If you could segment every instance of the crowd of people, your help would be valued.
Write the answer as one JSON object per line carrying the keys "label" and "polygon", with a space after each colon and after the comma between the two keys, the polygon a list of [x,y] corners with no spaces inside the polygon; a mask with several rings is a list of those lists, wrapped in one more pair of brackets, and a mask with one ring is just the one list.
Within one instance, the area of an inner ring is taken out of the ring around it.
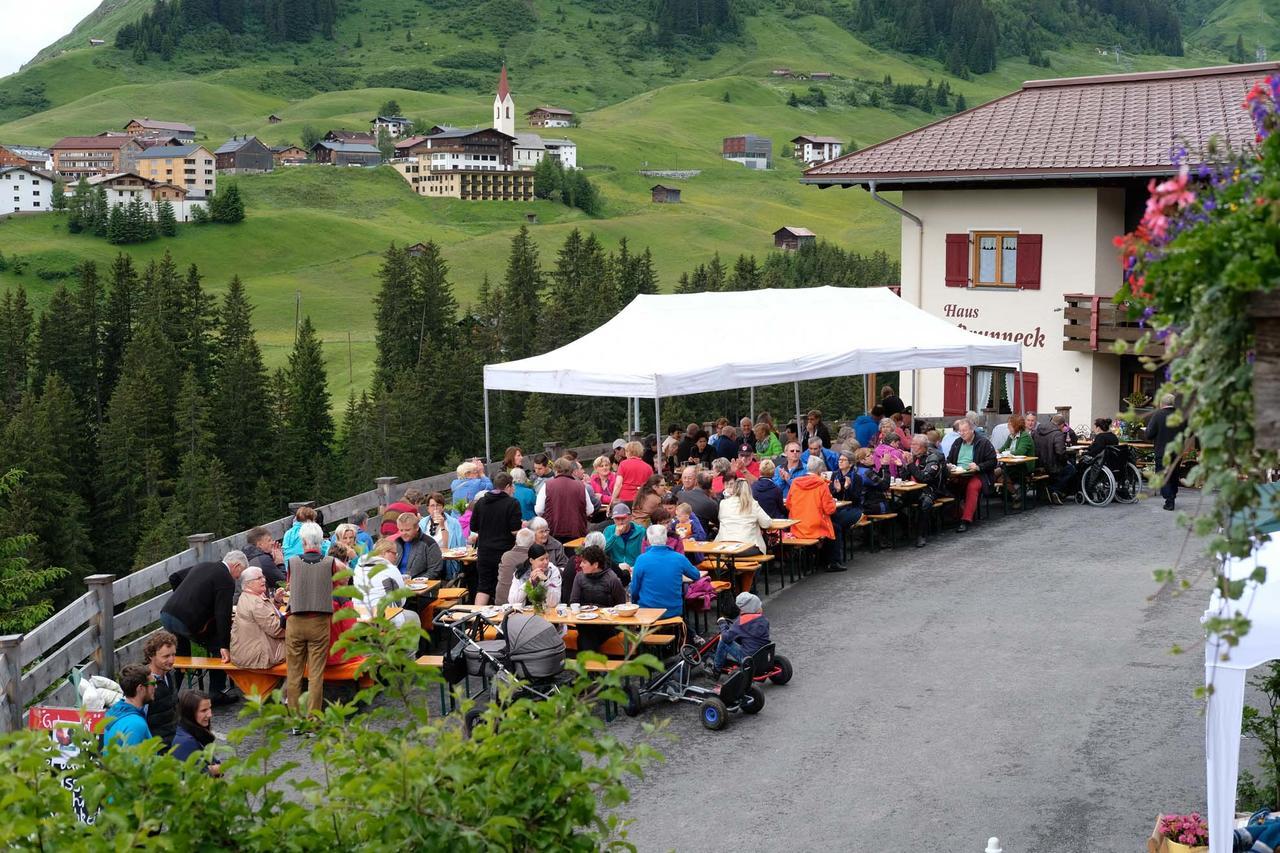
{"label": "crowd of people", "polygon": [[[375,514],[355,513],[326,536],[315,508],[301,506],[279,544],[265,527],[249,531],[245,548],[172,575],[173,592],[160,612],[161,629],[147,643],[144,667],[125,667],[120,684],[126,695],[111,711],[110,732],[131,743],[147,730],[181,753],[209,742],[209,707],[238,701],[220,670],[209,672],[210,695],[189,691],[180,698],[173,657],[190,654],[193,642],[236,667],[259,670],[286,664],[285,700],[298,713],[304,675],[345,660],[332,646],[352,622],[333,617],[348,602],[335,596],[337,573],[351,569],[351,582],[371,610],[418,577],[463,586],[473,603],[523,605],[535,591],[546,603],[612,606],[627,602],[661,610],[665,619],[687,616],[686,599],[709,594],[687,541],[741,542],[743,557],[766,554],[775,519],[792,519],[787,535],[820,541],[820,566],[829,572],[845,570],[847,533],[864,515],[887,516],[901,508],[892,485],[906,482],[918,512],[927,513],[944,495],[956,498],[959,534],[976,522],[980,496],[1002,483],[1018,501],[1032,472],[1044,471],[1050,503],[1058,504],[1077,487],[1079,469],[1118,441],[1109,419],[1097,419],[1089,445],[1077,454],[1068,449],[1081,441],[1061,415],[1012,414],[988,434],[972,411],[943,430],[917,420],[888,386],[878,405],[833,432],[817,409],[779,429],[767,412],[732,423],[672,425],[662,441],[615,441],[609,453],[583,463],[572,450],[555,459],[509,447],[491,479],[479,459],[459,464],[449,495],[410,490]],[[1168,423],[1174,401],[1166,398],[1146,429],[1160,459],[1178,430]],[[392,618],[397,626],[427,627],[425,600],[408,597]],[[579,649],[600,650],[615,632],[606,626],[589,626],[579,631]],[[318,685],[307,693],[308,713],[318,712],[324,696]],[[1176,498],[1176,477],[1162,492],[1168,510]],[[766,620],[738,634],[749,639],[768,627]],[[915,546],[927,545],[923,524],[916,524]],[[691,641],[701,642],[691,621],[687,627]],[[424,630],[419,651],[425,654],[430,638]],[[735,643],[724,643],[722,655],[734,655]]]}

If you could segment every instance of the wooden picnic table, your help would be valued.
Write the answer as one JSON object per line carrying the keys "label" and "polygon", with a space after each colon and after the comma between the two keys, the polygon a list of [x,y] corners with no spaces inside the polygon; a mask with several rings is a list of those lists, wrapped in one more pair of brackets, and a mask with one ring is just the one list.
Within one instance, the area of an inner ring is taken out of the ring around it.
{"label": "wooden picnic table", "polygon": [[1130,447],[1136,450],[1154,450],[1154,443],[1142,441],[1121,441],[1120,445]]}
{"label": "wooden picnic table", "polygon": [[[570,626],[585,625],[595,625],[619,628],[643,628],[651,625],[660,619],[665,611],[660,608],[639,608],[630,617],[608,612],[608,607],[595,610],[596,618],[582,618],[583,614],[567,609],[565,614],[561,615],[556,608],[549,608],[540,615],[549,622],[553,624]],[[474,605],[455,605],[452,609],[474,612],[485,609],[485,607]],[[500,613],[487,619],[494,624],[500,623],[503,614]]]}
{"label": "wooden picnic table", "polygon": [[562,546],[567,550],[575,550],[581,548],[585,545],[585,537],[579,537],[562,543]]}
{"label": "wooden picnic table", "polygon": [[710,574],[725,570],[729,572],[729,580],[734,590],[738,589],[737,578],[738,569],[734,558],[755,547],[752,543],[729,541],[710,541],[702,542],[694,540],[685,540],[684,545],[686,555],[693,554],[711,558],[714,562]]}
{"label": "wooden picnic table", "polygon": [[453,548],[442,551],[442,558],[448,560],[455,560],[464,563],[474,563],[477,559],[477,550],[473,547],[467,547],[465,548]]}
{"label": "wooden picnic table", "polygon": [[769,528],[766,528],[766,532],[775,532],[787,530],[799,522],[797,519],[785,518],[787,519],[772,519]]}
{"label": "wooden picnic table", "polygon": [[891,484],[890,489],[894,492],[906,496],[926,488],[926,484],[912,481],[903,481],[895,484]]}

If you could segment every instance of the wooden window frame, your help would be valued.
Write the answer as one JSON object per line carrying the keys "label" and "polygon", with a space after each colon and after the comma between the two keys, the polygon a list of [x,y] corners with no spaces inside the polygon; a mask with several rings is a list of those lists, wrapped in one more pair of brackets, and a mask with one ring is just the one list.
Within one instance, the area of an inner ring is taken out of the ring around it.
{"label": "wooden window frame", "polygon": [[[1015,241],[1015,251],[1020,232],[1008,231],[985,230],[970,232],[972,242],[971,271],[971,287],[1018,289],[1017,281],[1016,254],[1014,264],[1013,281],[1002,282],[1003,246],[1004,239],[1011,238]],[[981,260],[981,240],[986,237],[994,237],[997,241],[995,264],[995,281],[989,282],[980,281]]]}

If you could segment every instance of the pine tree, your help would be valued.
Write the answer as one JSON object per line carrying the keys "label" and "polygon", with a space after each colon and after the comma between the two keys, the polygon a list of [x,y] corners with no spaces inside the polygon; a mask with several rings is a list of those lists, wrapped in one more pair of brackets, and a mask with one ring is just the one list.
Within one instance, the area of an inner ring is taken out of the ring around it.
{"label": "pine tree", "polygon": [[316,480],[316,466],[326,464],[330,455],[334,436],[334,426],[330,410],[330,398],[321,342],[308,315],[300,326],[293,350],[288,359],[286,417],[284,425],[282,465],[291,473],[289,483],[293,488],[312,489]]}
{"label": "pine tree", "polygon": [[617,301],[619,306],[626,306],[633,300],[638,290],[636,279],[638,272],[638,266],[630,253],[627,239],[624,235],[619,241],[619,247],[616,255],[611,255],[609,261],[612,272],[612,280],[615,288]]}
{"label": "pine tree", "polygon": [[[37,537],[28,533],[11,533],[0,538],[0,630],[7,634],[20,633],[31,630],[54,613],[50,596],[51,588],[67,574],[66,569],[51,567],[38,568],[32,566],[27,553],[38,541]],[[16,471],[9,471],[0,477],[0,502],[5,502],[19,483],[21,475]]]}
{"label": "pine tree", "polygon": [[563,179],[563,170],[558,159],[550,156],[544,156],[536,165],[534,171],[534,194],[536,198],[547,200],[552,199],[560,192]]}
{"label": "pine tree", "polygon": [[111,222],[111,215],[114,209],[109,206],[105,188],[99,184],[90,194],[92,201],[92,214],[91,219],[93,232],[95,236],[102,238],[108,237],[108,232]]}
{"label": "pine tree", "polygon": [[964,94],[959,94],[956,96],[955,107],[955,112],[957,113],[962,112],[968,109]]}
{"label": "pine tree", "polygon": [[51,202],[52,210],[62,212],[66,210],[68,205],[63,182],[60,180],[55,180],[53,185]]}
{"label": "pine tree", "polygon": [[733,273],[726,289],[733,291],[742,291],[758,289],[760,285],[760,270],[755,258],[744,254],[739,256],[735,264]]}
{"label": "pine tree", "polygon": [[541,308],[540,295],[544,282],[536,245],[532,240],[526,226],[522,226],[512,241],[506,274],[498,300],[497,337],[506,358],[517,359],[536,354]]}
{"label": "pine tree", "polygon": [[120,252],[112,263],[109,286],[104,313],[102,368],[102,398],[109,400],[118,379],[126,347],[133,334],[134,308],[137,297],[138,278],[130,256]]}
{"label": "pine tree", "polygon": [[438,246],[432,241],[428,241],[421,252],[412,262],[416,299],[420,306],[419,352],[415,354],[415,365],[423,365],[427,353],[445,355],[453,349],[457,321],[458,305],[452,286],[448,279],[449,268]]}
{"label": "pine tree", "polygon": [[393,242],[384,253],[382,265],[379,270],[380,288],[375,298],[375,338],[377,350],[374,378],[375,387],[388,387],[397,375],[417,364],[419,352],[419,337],[423,312],[427,309],[419,300],[410,256],[405,249],[396,247]]}
{"label": "pine tree", "polygon": [[178,512],[164,512],[159,495],[152,495],[147,500],[137,525],[141,532],[134,551],[133,568],[137,570],[154,564],[183,549],[186,544],[185,536],[198,531],[190,531],[183,528]]}
{"label": "pine tree", "polygon": [[0,383],[0,408],[11,408],[17,405],[27,387],[29,365],[31,358],[34,318],[23,287],[19,285],[16,292],[5,291],[0,307]]}
{"label": "pine tree", "polygon": [[175,212],[173,206],[169,200],[162,200],[158,207],[157,222],[157,230],[160,235],[170,237],[176,236],[177,230],[177,222]]}
{"label": "pine tree", "polygon": [[67,345],[77,363],[71,374],[64,377],[68,382],[81,410],[87,414],[95,434],[100,425],[105,412],[106,399],[102,392],[102,377],[104,350],[104,301],[102,288],[95,263],[87,261],[80,266],[78,288],[74,298],[75,312],[75,326],[70,330]]}
{"label": "pine tree", "polygon": [[706,287],[706,291],[713,292],[718,292],[726,290],[726,272],[718,253],[713,254],[713,258],[707,269]]}
{"label": "pine tree", "polygon": [[658,280],[650,249],[646,247],[644,253],[633,260],[636,271],[634,275],[634,279],[636,286],[636,293],[653,295],[659,292]]}
{"label": "pine tree", "polygon": [[65,381],[69,381],[79,368],[74,348],[67,346],[67,337],[70,330],[74,330],[77,321],[75,303],[65,286],[59,285],[38,321],[32,363],[32,385],[37,394],[41,392],[48,377],[55,374],[62,376]]}
{"label": "pine tree", "polygon": [[[170,310],[166,329],[178,355],[180,364],[193,366],[202,387],[207,387],[213,370],[214,356],[212,339],[217,317],[217,303],[214,297],[203,290],[198,268],[193,264],[188,267],[186,278],[178,278],[175,268],[171,276],[167,275]],[[161,269],[168,270],[166,262],[172,262],[167,252]]]}
{"label": "pine tree", "polygon": [[240,191],[236,183],[228,183],[221,191],[211,198],[210,218],[215,222],[230,224],[242,222],[245,217],[245,208]]}
{"label": "pine tree", "polygon": [[117,205],[111,208],[105,235],[108,242],[118,245],[131,242],[130,238],[132,233],[124,205]]}

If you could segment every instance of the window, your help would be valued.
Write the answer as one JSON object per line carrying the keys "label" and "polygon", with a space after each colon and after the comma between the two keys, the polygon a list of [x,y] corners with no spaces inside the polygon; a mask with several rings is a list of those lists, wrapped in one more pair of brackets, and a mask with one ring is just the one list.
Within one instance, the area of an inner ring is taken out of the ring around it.
{"label": "window", "polygon": [[1018,237],[1015,233],[995,232],[976,232],[973,238],[975,256],[974,263],[974,285],[979,286],[1015,286],[1017,282],[1017,253]]}

